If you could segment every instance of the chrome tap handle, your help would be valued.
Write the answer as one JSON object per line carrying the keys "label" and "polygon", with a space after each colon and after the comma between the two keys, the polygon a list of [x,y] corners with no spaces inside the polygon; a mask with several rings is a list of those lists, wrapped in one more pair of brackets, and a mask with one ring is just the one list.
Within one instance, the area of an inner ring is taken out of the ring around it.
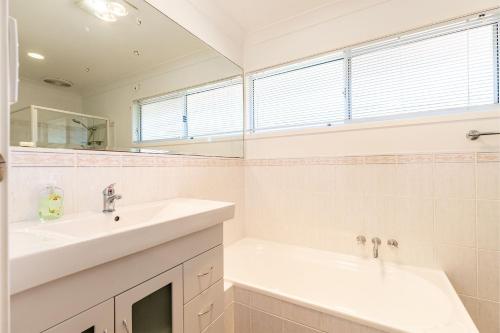
{"label": "chrome tap handle", "polygon": [[366,237],[363,235],[358,235],[356,238],[357,243],[361,245],[365,245],[366,241]]}
{"label": "chrome tap handle", "polygon": [[108,196],[113,196],[115,193],[115,187],[116,183],[113,183],[109,185],[103,190],[103,195]]}
{"label": "chrome tap handle", "polygon": [[398,248],[399,245],[397,240],[393,239],[389,239],[387,242],[387,245],[394,248]]}

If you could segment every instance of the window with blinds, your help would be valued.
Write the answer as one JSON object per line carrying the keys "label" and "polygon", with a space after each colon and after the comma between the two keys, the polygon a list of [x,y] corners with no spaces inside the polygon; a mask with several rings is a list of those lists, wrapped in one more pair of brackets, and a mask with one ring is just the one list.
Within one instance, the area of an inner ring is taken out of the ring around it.
{"label": "window with blinds", "polygon": [[392,115],[495,103],[495,60],[494,29],[490,26],[484,26],[432,38],[381,49],[352,57],[351,64],[352,119]]}
{"label": "window with blinds", "polygon": [[288,127],[323,124],[344,119],[344,81],[343,77],[344,67],[342,59],[318,61],[305,67],[295,68],[273,75],[253,78],[253,125],[260,130]]}
{"label": "window with blinds", "polygon": [[152,141],[191,139],[208,136],[221,136],[241,133],[243,129],[243,91],[241,78],[221,82],[161,96],[143,99],[135,102],[135,113],[136,120],[135,139],[136,143]]}
{"label": "window with blinds", "polygon": [[477,19],[415,33],[403,35],[387,40],[344,50],[341,55],[320,58],[249,75],[249,130],[254,132],[283,128],[310,127],[314,125],[330,126],[337,123],[378,118],[394,118],[402,116],[417,116],[419,112],[426,112],[472,106],[499,103],[499,29],[498,16],[481,17]]}

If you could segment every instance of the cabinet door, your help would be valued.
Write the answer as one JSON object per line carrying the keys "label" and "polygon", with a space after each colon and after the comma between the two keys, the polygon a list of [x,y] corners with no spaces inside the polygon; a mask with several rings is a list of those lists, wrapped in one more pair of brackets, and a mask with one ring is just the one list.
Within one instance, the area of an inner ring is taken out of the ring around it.
{"label": "cabinet door", "polygon": [[114,333],[114,303],[113,299],[111,299],[79,314],[43,332],[44,333]]}
{"label": "cabinet door", "polygon": [[182,268],[179,266],[155,277],[115,297],[115,328],[117,333],[182,333],[183,329],[183,298],[182,275]]}

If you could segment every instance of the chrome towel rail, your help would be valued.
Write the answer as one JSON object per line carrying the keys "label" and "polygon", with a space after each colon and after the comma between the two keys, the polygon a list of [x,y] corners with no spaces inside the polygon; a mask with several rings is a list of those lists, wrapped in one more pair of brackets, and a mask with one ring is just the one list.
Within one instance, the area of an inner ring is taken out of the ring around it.
{"label": "chrome towel rail", "polygon": [[473,141],[478,139],[480,136],[495,135],[500,135],[500,132],[482,132],[475,130],[471,130],[466,134],[466,138]]}

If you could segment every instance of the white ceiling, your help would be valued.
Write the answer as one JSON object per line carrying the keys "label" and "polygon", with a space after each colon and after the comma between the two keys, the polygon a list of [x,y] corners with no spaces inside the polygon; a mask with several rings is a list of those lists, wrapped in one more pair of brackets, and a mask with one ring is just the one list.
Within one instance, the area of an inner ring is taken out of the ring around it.
{"label": "white ceiling", "polygon": [[248,33],[258,30],[273,24],[296,16],[325,5],[346,0],[190,0],[194,2],[203,1],[211,1],[241,26],[244,31]]}
{"label": "white ceiling", "polygon": [[[111,83],[122,78],[149,70],[169,62],[197,53],[211,50],[208,46],[142,0],[129,0],[138,10],[128,7],[130,14],[114,23],[103,22],[80,8],[75,0],[53,0],[47,1],[11,0],[11,15],[18,20],[20,47],[20,76],[40,82],[44,77],[58,77],[74,82],[74,87],[70,89],[77,92],[88,88]],[[39,52],[45,56],[45,60],[39,61],[30,58],[25,54],[29,51]],[[141,18],[143,24],[137,25],[137,18]],[[139,50],[140,56],[134,55],[134,50]],[[86,72],[86,67],[91,70]]]}

